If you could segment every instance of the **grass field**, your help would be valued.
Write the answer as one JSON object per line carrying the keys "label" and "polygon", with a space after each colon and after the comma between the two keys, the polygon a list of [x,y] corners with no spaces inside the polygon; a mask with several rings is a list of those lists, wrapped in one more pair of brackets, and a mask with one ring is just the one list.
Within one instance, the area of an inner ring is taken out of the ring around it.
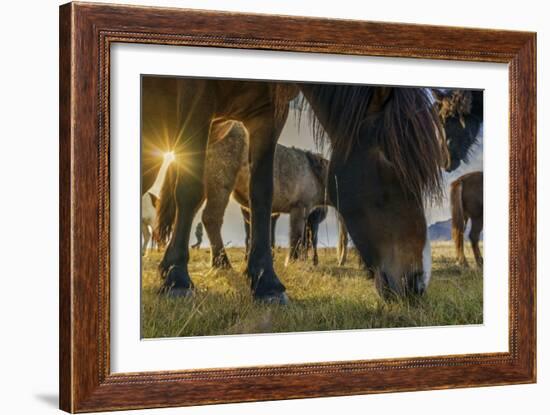
{"label": "grass field", "polygon": [[[157,252],[151,252],[143,259],[142,302],[142,337],[147,338],[277,332],[315,331],[328,330],[476,324],[483,323],[483,289],[482,272],[473,268],[462,270],[455,265],[454,252],[451,242],[436,242],[432,244],[433,258],[432,280],[425,296],[413,302],[405,301],[386,303],[380,299],[374,286],[374,281],[366,278],[365,272],[359,268],[357,259],[352,252],[345,267],[337,267],[335,249],[321,249],[318,267],[301,262],[284,267],[286,249],[278,248],[275,255],[275,268],[286,287],[291,302],[288,306],[264,305],[252,301],[248,282],[241,271],[244,267],[244,252],[242,248],[229,248],[228,253],[235,270],[209,272],[209,249],[192,250],[189,269],[195,285],[195,296],[175,299],[157,296],[156,292],[161,283],[157,273],[157,267],[162,255]],[[474,264],[469,245],[466,251],[470,264]]]}

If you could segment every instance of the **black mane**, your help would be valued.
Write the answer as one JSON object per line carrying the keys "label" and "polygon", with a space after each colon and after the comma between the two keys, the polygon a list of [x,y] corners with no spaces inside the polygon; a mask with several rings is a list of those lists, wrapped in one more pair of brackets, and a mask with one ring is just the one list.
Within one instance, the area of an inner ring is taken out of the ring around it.
{"label": "black mane", "polygon": [[[419,200],[423,200],[425,196],[437,198],[442,194],[441,166],[445,164],[446,150],[443,146],[439,118],[433,107],[428,91],[420,88],[392,88],[357,85],[301,84],[300,86],[308,105],[302,105],[302,110],[309,113],[315,140],[321,147],[326,140],[330,143],[333,156],[345,160],[357,145],[364,146],[378,146],[393,166],[398,179],[402,186]],[[376,95],[383,89],[389,93],[379,112],[373,112],[370,107]]]}

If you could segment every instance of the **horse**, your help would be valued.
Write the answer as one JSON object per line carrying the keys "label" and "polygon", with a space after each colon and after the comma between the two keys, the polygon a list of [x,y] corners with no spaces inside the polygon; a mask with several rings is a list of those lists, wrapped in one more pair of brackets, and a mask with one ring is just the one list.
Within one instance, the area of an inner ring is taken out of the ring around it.
{"label": "horse", "polygon": [[[318,240],[318,229],[320,224],[326,219],[328,211],[327,206],[321,206],[313,209],[307,218],[303,235],[297,246],[293,252],[297,252],[305,259],[307,259],[310,247],[313,253],[313,265],[318,265],[318,254],[317,250]],[[337,251],[338,263],[341,266],[345,264],[347,252],[347,232],[339,220],[339,243]],[[247,253],[249,249],[250,227],[250,218],[249,211],[245,208],[241,208],[244,222],[245,232],[245,249]],[[275,232],[276,224],[280,214],[274,214],[272,217],[271,245],[273,250],[275,247]],[[291,260],[287,257],[286,265]]]}
{"label": "horse", "polygon": [[[313,210],[310,214],[307,219],[305,234],[304,238],[305,240],[304,244],[305,244],[304,252],[306,259],[310,248],[312,249],[313,259],[313,265],[318,265],[318,254],[317,250],[318,240],[318,229],[320,224],[326,219],[328,212],[327,207],[321,206]],[[345,264],[347,256],[347,247],[348,243],[347,236],[347,231],[340,217],[338,222],[339,232],[339,239],[337,249],[338,266],[342,266]]]}
{"label": "horse", "polygon": [[[309,215],[306,222],[306,227],[302,244],[303,244],[303,256],[307,259],[310,247],[312,250],[312,255],[313,265],[318,265],[318,254],[317,250],[318,240],[318,233],[319,225],[326,219],[328,212],[327,206],[321,206],[314,209]],[[346,263],[347,257],[347,246],[348,244],[347,231],[342,219],[338,216],[338,224],[339,236],[337,248],[337,255],[338,265],[342,266]]]}
{"label": "horse", "polygon": [[442,200],[442,168],[448,168],[449,157],[439,116],[434,109],[427,90],[418,88],[377,87],[358,85],[301,84],[300,89],[307,103],[305,107],[309,115],[316,141],[321,144],[328,142],[332,149],[329,171],[328,194],[332,203],[338,210],[367,270],[374,275],[376,288],[383,298],[404,297],[423,294],[428,286],[431,274],[431,253],[424,210],[424,200]]}
{"label": "horse", "polygon": [[450,164],[446,171],[450,172],[458,168],[461,162],[467,163],[474,147],[478,142],[478,136],[483,120],[483,91],[475,90],[456,90],[442,91],[438,89],[432,89],[432,93],[435,100],[434,106],[439,115],[444,128],[450,159]]}
{"label": "horse", "polygon": [[469,237],[477,266],[481,268],[483,264],[483,260],[479,246],[480,234],[483,228],[483,172],[474,172],[462,176],[451,183],[451,191],[452,235],[455,245],[458,264],[467,268],[468,264],[464,254],[464,233],[468,220],[471,219],[471,226]]}
{"label": "horse", "polygon": [[[243,219],[245,235],[245,258],[249,258],[248,257],[250,246],[250,213],[248,209],[244,207],[241,207],[241,212]],[[275,231],[277,222],[280,216],[281,215],[277,213],[273,213],[271,217],[271,246],[272,252],[276,246]]]}
{"label": "horse", "polygon": [[141,208],[141,222],[142,244],[141,255],[144,256],[146,255],[147,247],[151,241],[152,231],[156,226],[156,209],[158,202],[158,197],[154,195],[151,191],[147,191],[142,197]]}
{"label": "horse", "polygon": [[[206,189],[206,205],[202,214],[202,219],[211,244],[211,266],[215,269],[227,269],[231,267],[221,235],[224,214],[231,195],[242,206],[246,237],[245,241],[247,253],[249,244],[249,198],[250,166],[248,159],[248,139],[246,131],[241,123],[219,123],[212,127],[213,142],[207,146],[204,182]],[[273,175],[274,185],[272,208],[271,246],[274,247],[274,239],[276,218],[282,213],[290,214],[290,247],[286,262],[297,260],[305,246],[304,234],[308,217],[314,208],[326,204],[326,174],[328,170],[328,161],[319,155],[300,149],[276,144]],[[159,208],[158,233],[160,239],[165,240],[172,228],[174,209]],[[174,175],[169,175],[170,179],[166,181],[161,191],[161,198],[168,203],[175,203],[172,193]]]}
{"label": "horse", "polygon": [[174,214],[173,233],[159,265],[159,270],[163,283],[159,293],[174,296],[186,296],[192,294],[193,284],[188,271],[189,249],[189,238],[193,219],[205,196],[204,177],[206,148],[209,141],[211,127],[214,121],[236,120],[242,122],[250,136],[249,155],[251,168],[250,199],[252,229],[251,248],[246,270],[254,298],[261,302],[285,304],[288,300],[284,287],[274,271],[270,245],[270,222],[273,187],[272,175],[275,146],[288,114],[288,103],[299,91],[294,85],[269,82],[144,76],[142,80],[142,121],[142,193],[149,188],[161,164],[161,154],[173,150],[175,157],[175,178],[172,193],[176,201]]}
{"label": "horse", "polygon": [[161,187],[164,181],[168,167],[173,160],[173,153],[168,152],[163,155],[163,161],[154,182],[142,196],[141,205],[141,222],[142,244],[141,255],[145,257],[149,243],[156,244],[158,245],[158,241],[154,234],[157,224],[156,211],[158,204],[160,187]]}
{"label": "horse", "polygon": [[206,150],[213,122],[233,120],[241,122],[248,133],[250,170],[249,199],[251,215],[251,245],[246,271],[254,298],[263,303],[287,304],[288,300],[285,287],[275,273],[270,246],[270,231],[273,190],[273,165],[276,143],[287,118],[290,102],[301,91],[317,121],[315,130],[318,141],[327,141],[332,148],[328,181],[328,197],[337,208],[365,264],[374,271],[377,290],[385,299],[388,292],[400,296],[423,294],[429,281],[430,269],[423,198],[437,199],[441,193],[441,168],[447,165],[447,155],[438,118],[425,89],[389,87],[208,79],[143,76],[142,81],[142,191],[147,188],[160,164],[154,155],[166,148],[175,152],[175,176],[173,192],[176,203],[172,236],[159,267],[164,282],[160,292],[176,296],[185,296],[192,293],[193,285],[187,266],[189,255],[188,245],[192,220],[204,197],[204,175]]}

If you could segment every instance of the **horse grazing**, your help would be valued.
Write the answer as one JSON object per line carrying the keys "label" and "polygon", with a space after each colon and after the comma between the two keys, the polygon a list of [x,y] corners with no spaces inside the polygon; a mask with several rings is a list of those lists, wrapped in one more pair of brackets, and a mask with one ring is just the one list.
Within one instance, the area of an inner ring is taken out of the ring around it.
{"label": "horse grazing", "polygon": [[[249,245],[249,194],[250,170],[247,132],[241,123],[230,122],[213,125],[211,135],[213,141],[207,146],[205,171],[206,205],[202,214],[202,219],[211,244],[211,267],[216,268],[231,268],[221,235],[224,214],[231,195],[241,205],[245,222],[246,242],[246,253]],[[273,180],[274,184],[272,210],[271,244],[273,248],[276,218],[282,213],[290,213],[290,247],[287,262],[297,260],[304,245],[304,232],[308,217],[314,208],[326,204],[326,176],[328,169],[328,161],[319,155],[300,149],[286,147],[277,143],[274,158]],[[158,235],[164,241],[172,229],[174,209],[159,208]],[[165,204],[174,203],[172,175],[170,180],[166,181],[161,192],[161,198]],[[170,215],[162,214],[170,211]]]}
{"label": "horse grazing", "polygon": [[365,265],[374,275],[377,289],[383,298],[422,294],[427,287],[431,274],[431,254],[423,203],[425,199],[440,200],[442,192],[441,188],[442,180],[441,169],[448,166],[448,155],[438,117],[433,107],[427,90],[416,88],[401,88],[322,84],[301,84],[300,88],[308,104],[305,110],[309,112],[315,137],[318,142],[328,141],[332,149],[329,171],[328,192],[332,204],[336,206]]}
{"label": "horse grazing", "polygon": [[249,136],[248,156],[250,164],[249,203],[251,214],[251,246],[246,270],[254,297],[262,302],[283,304],[287,302],[285,288],[274,271],[270,243],[270,234],[273,192],[273,165],[276,143],[287,118],[289,103],[301,90],[317,120],[317,138],[325,137],[332,147],[328,183],[328,196],[333,205],[337,207],[365,264],[374,271],[379,293],[384,297],[389,292],[402,296],[423,293],[429,281],[430,270],[423,201],[425,197],[437,198],[441,191],[441,167],[446,167],[446,147],[442,144],[439,120],[425,89],[321,84],[298,84],[252,81],[181,78],[143,76],[142,84],[142,192],[147,189],[160,165],[157,154],[161,151],[172,150],[175,154],[173,189],[175,204],[173,234],[159,267],[164,283],[161,292],[173,295],[187,295],[193,286],[187,267],[189,256],[188,246],[192,220],[205,195],[204,188],[205,156],[213,121],[241,121]]}
{"label": "horse grazing", "polygon": [[483,91],[475,90],[452,90],[444,92],[433,88],[432,93],[435,99],[435,104],[436,110],[439,114],[444,127],[448,149],[450,156],[450,164],[446,171],[450,172],[459,167],[461,161],[467,163],[475,144],[478,142],[478,136],[483,120]]}
{"label": "horse grazing", "polygon": [[478,267],[482,267],[483,261],[479,246],[480,234],[483,228],[483,172],[474,172],[462,176],[456,180],[451,185],[452,236],[454,241],[458,263],[462,266],[468,266],[464,253],[464,233],[468,220],[471,219],[471,226],[469,237],[476,262]]}

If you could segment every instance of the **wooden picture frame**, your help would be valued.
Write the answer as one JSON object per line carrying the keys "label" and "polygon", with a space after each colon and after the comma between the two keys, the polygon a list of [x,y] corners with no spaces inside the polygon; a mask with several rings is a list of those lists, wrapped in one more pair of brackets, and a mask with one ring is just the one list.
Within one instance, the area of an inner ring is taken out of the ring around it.
{"label": "wooden picture frame", "polygon": [[[526,383],[536,381],[536,33],[434,26],[213,12],[177,9],[70,3],[60,7],[60,408],[69,412],[82,412],[328,396]],[[110,374],[109,289],[109,90],[110,46],[116,42],[288,51],[505,63],[509,65],[510,148],[509,297],[509,352],[398,359],[295,364],[280,366]]]}

